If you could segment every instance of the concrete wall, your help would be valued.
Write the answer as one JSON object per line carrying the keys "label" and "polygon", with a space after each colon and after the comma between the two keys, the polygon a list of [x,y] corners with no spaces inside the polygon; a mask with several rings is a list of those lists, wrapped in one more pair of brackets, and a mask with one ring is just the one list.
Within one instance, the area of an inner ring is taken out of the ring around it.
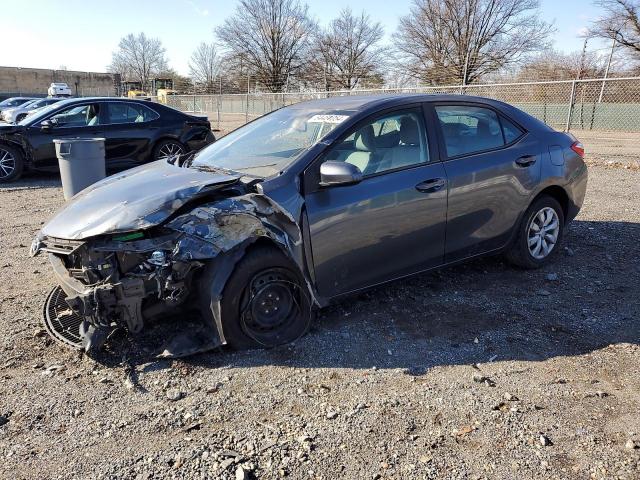
{"label": "concrete wall", "polygon": [[0,66],[0,97],[5,97],[16,95],[23,95],[46,96],[49,85],[54,82],[64,82],[68,84],[74,94],[78,96],[107,96],[115,94],[113,74],[106,73],[86,72],[30,68],[8,67]]}

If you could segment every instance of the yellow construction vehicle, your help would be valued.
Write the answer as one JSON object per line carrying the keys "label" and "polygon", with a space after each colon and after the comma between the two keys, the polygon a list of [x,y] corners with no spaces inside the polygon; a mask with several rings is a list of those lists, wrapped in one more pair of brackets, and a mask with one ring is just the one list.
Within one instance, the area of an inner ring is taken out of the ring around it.
{"label": "yellow construction vehicle", "polygon": [[127,97],[129,98],[143,100],[150,100],[150,96],[145,92],[141,90],[129,90],[127,93]]}

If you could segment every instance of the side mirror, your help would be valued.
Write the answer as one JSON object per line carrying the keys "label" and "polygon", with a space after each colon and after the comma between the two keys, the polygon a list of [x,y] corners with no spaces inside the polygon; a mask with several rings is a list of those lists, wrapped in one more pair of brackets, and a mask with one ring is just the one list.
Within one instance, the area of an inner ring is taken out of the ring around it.
{"label": "side mirror", "polygon": [[320,165],[320,186],[326,187],[326,186],[355,184],[361,181],[363,177],[361,170],[355,165],[342,161],[326,161]]}
{"label": "side mirror", "polygon": [[40,125],[42,131],[48,131],[52,129],[54,125],[54,123],[50,120],[43,120]]}

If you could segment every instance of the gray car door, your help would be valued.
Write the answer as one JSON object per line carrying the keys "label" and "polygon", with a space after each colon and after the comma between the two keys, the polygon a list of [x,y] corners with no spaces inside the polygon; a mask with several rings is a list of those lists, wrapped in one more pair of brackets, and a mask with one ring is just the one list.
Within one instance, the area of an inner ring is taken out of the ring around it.
{"label": "gray car door", "polygon": [[434,104],[434,123],[438,123],[441,150],[445,156],[444,166],[448,180],[448,211],[445,261],[451,262],[498,249],[506,245],[521,214],[525,210],[540,179],[541,145],[537,139],[504,115],[485,105],[464,103]]}
{"label": "gray car door", "polygon": [[361,123],[335,144],[312,168],[318,168],[323,161],[338,160],[352,163],[363,171],[364,177],[360,183],[344,186],[318,187],[305,194],[305,200],[316,284],[320,294],[327,297],[343,294],[442,264],[444,251],[446,212],[446,180],[444,168],[428,143],[422,107],[401,109],[376,115]]}

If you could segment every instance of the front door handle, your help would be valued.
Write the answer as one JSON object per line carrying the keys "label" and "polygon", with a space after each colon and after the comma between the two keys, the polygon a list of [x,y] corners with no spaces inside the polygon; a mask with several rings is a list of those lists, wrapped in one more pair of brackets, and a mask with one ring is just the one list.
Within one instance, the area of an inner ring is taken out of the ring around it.
{"label": "front door handle", "polygon": [[446,179],[442,178],[437,178],[433,179],[429,179],[419,183],[414,187],[419,191],[425,193],[429,193],[438,191],[443,188],[446,184]]}
{"label": "front door handle", "polygon": [[515,161],[516,165],[520,166],[521,167],[527,167],[534,164],[535,163],[537,158],[536,155],[526,155],[521,157],[520,157]]}

